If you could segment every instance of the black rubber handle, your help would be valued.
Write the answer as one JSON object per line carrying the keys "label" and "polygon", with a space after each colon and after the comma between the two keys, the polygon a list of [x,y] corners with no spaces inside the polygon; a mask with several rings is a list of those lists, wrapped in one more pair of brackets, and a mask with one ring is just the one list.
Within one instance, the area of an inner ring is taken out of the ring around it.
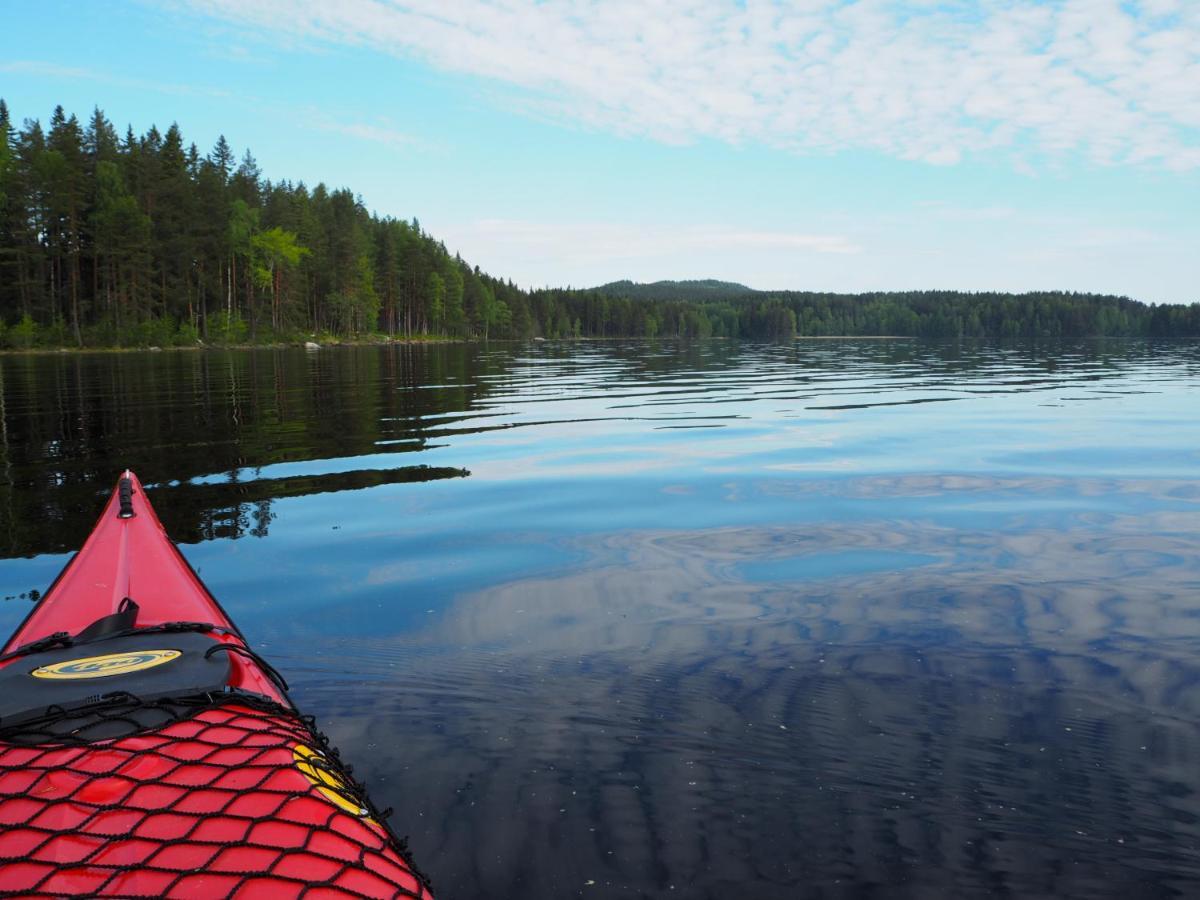
{"label": "black rubber handle", "polygon": [[132,503],[133,486],[130,477],[121,477],[118,488],[120,509],[118,517],[122,519],[132,518],[135,514],[133,510]]}

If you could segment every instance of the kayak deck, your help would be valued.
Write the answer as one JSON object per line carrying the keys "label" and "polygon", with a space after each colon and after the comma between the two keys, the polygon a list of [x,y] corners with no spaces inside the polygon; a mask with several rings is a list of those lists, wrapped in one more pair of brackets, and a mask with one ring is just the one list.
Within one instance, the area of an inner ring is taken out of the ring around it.
{"label": "kayak deck", "polygon": [[[242,636],[167,538],[132,475],[125,503],[116,491],[93,534],[0,654],[0,895],[43,896],[429,897],[428,885],[399,840],[310,719],[295,711],[281,677],[247,647]],[[144,571],[157,571],[163,580],[146,579]]]}
{"label": "kayak deck", "polygon": [[[76,634],[101,618],[117,613],[125,597],[133,598],[139,606],[138,626],[151,626],[180,621],[207,622],[231,632],[218,638],[226,643],[246,645],[236,627],[166,534],[135,475],[126,471],[82,548],[70,561],[2,649],[8,654],[18,647],[57,633]],[[230,685],[284,701],[276,684],[260,668],[234,658]],[[121,485],[128,485],[124,504]]]}

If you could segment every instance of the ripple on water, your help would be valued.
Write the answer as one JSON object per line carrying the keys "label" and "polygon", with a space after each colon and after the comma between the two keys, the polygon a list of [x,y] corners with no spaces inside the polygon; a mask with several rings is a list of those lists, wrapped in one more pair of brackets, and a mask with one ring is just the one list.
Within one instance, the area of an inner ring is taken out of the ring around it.
{"label": "ripple on water", "polygon": [[[998,346],[900,341],[803,341],[777,346],[712,343],[560,342],[292,351],[1,358],[0,588],[10,596],[44,584],[84,536],[117,467],[132,466],[149,485],[161,517],[216,593],[353,762],[446,896],[688,896],[1187,896],[1200,872],[1200,731],[1200,456],[1200,347],[1137,341]],[[29,601],[0,603],[0,624],[15,624]]]}

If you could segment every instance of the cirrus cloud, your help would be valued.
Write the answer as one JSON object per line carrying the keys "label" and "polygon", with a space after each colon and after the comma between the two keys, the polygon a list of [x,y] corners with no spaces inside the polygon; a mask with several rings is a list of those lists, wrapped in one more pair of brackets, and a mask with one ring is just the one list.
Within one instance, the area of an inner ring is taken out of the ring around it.
{"label": "cirrus cloud", "polygon": [[971,154],[1004,151],[1023,169],[1034,159],[1080,154],[1098,164],[1147,164],[1182,170],[1200,167],[1200,3],[1171,0],[976,0],[948,5],[925,0],[748,0],[744,2],[605,0],[341,0],[181,0],[195,11],[302,39],[367,47],[499,83],[512,91],[511,102],[591,127],[671,142],[713,139],[734,143],[755,142],[809,153],[861,149],[947,166]]}

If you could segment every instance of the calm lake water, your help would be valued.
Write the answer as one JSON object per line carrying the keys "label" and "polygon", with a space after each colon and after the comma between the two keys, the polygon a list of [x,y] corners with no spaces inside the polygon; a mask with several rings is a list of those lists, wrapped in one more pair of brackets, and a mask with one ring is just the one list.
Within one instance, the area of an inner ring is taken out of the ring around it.
{"label": "calm lake water", "polygon": [[976,346],[895,341],[801,341],[782,346],[713,343],[594,343],[0,357],[0,628],[9,631],[84,538],[121,467],[138,472],[169,531],[254,644],[291,680],[298,703],[316,715],[411,843],[443,898],[682,897],[1195,896],[1200,877],[1200,344],[1116,342],[1045,346]]}

